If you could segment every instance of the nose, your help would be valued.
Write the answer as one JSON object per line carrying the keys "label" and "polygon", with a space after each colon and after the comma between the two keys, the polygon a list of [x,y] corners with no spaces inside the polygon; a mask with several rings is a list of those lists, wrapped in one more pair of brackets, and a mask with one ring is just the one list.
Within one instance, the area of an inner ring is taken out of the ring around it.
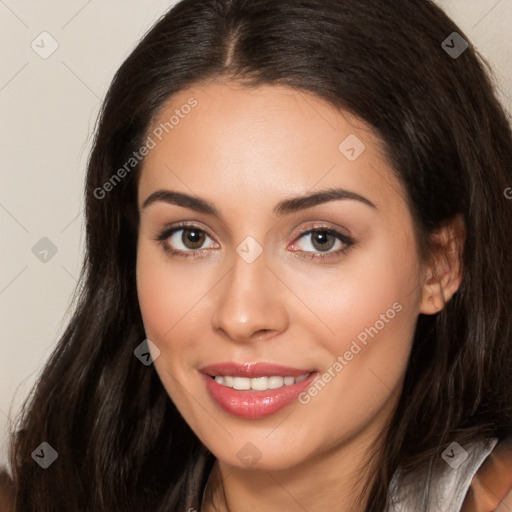
{"label": "nose", "polygon": [[289,321],[283,287],[274,274],[267,267],[263,253],[255,262],[248,263],[236,255],[233,268],[216,288],[216,295],[214,299],[215,308],[212,318],[212,326],[215,331],[234,341],[245,342],[267,339],[271,338],[287,329]]}

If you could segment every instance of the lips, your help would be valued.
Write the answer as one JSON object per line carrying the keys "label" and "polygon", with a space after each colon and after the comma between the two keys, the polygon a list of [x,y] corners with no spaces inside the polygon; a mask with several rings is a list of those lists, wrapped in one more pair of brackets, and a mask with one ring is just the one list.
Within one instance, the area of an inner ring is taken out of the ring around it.
{"label": "lips", "polygon": [[[225,362],[200,368],[201,376],[212,399],[225,411],[236,416],[249,419],[256,419],[274,414],[291,404],[300,394],[309,387],[319,373],[313,369],[301,369],[266,363],[246,363],[240,364]],[[244,385],[239,389],[234,389],[233,382],[246,384],[248,382],[264,381],[266,379],[283,384],[276,387],[262,390],[254,389]]]}

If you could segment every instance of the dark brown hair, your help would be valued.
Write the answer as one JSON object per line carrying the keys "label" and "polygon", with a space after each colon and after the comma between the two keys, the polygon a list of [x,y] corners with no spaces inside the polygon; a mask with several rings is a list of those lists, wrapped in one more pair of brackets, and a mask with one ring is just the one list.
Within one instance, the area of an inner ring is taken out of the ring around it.
{"label": "dark brown hair", "polygon": [[[463,252],[464,277],[459,290],[437,316],[419,316],[403,392],[382,444],[369,485],[368,512],[382,511],[387,507],[390,481],[399,466],[427,476],[417,481],[418,512],[424,509],[428,500],[428,479],[448,442],[466,443],[491,437],[504,438],[512,433],[512,281],[509,274],[512,268],[512,201],[505,199],[504,190],[512,185],[512,135],[506,115],[497,100],[481,58],[471,45],[456,59],[444,50],[441,43],[456,30],[467,42],[468,37],[430,0],[184,0],[172,8],[146,35],[117,72],[104,103],[88,165],[86,192],[87,246],[74,315],[29,398],[13,435],[11,464],[16,493],[16,512],[170,510],[199,509],[202,490],[214,459],[189,428],[166,393],[153,367],[144,367],[132,353],[145,337],[136,292],[135,267],[138,215],[136,205],[136,170],[100,200],[93,194],[140,148],[158,111],[172,95],[193,84],[217,78],[237,79],[248,87],[274,83],[310,92],[369,123],[382,141],[389,161],[404,186],[422,246],[428,250],[430,235],[460,213],[467,232]],[[44,440],[59,452],[58,460],[44,471],[33,461],[30,454]]]}

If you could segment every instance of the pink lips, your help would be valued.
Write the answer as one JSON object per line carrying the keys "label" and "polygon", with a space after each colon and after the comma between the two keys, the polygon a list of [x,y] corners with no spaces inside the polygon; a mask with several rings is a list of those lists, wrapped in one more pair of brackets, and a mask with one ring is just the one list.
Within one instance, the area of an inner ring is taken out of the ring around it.
{"label": "pink lips", "polygon": [[[294,401],[298,396],[310,386],[318,374],[314,369],[300,369],[265,363],[257,363],[237,364],[228,362],[205,366],[199,370],[212,399],[225,411],[236,416],[249,419],[256,419],[271,415],[279,411]],[[267,376],[296,377],[310,373],[306,379],[300,382],[275,389],[268,389],[263,391],[249,390],[237,390],[217,383],[212,376],[227,376],[253,378]]]}

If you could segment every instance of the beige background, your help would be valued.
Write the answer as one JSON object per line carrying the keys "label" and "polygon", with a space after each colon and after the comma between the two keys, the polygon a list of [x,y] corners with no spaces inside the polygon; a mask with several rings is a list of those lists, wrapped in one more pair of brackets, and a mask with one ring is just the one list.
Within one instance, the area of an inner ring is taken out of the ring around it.
{"label": "beige background", "polygon": [[[83,245],[82,193],[85,163],[90,146],[93,126],[102,98],[115,71],[143,34],[173,2],[162,0],[58,0],[48,1],[0,0],[0,37],[2,60],[0,71],[0,162],[1,169],[0,204],[1,255],[0,269],[0,465],[5,461],[6,434],[21,402],[25,398],[69,318],[67,308],[79,271]],[[512,113],[512,0],[439,0],[438,2],[456,22],[493,66],[501,100]],[[49,238],[57,250],[55,255],[47,254],[48,261],[42,263],[31,250],[42,237]],[[57,43],[59,48],[45,60],[39,55],[52,49]]]}

